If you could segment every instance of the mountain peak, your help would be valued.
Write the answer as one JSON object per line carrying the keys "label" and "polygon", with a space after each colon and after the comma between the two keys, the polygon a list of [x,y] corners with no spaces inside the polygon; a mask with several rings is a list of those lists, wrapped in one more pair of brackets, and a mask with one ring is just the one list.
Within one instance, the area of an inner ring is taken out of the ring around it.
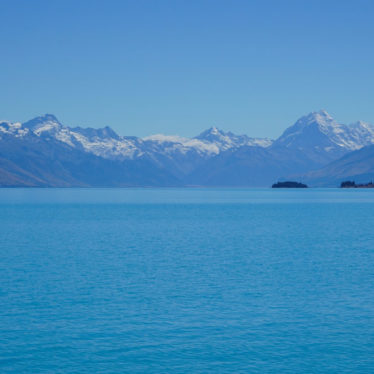
{"label": "mountain peak", "polygon": [[24,127],[29,129],[39,134],[46,132],[56,131],[64,126],[58,121],[58,119],[52,114],[44,114],[46,115],[36,117],[24,123],[23,124]]}
{"label": "mountain peak", "polygon": [[290,148],[294,148],[304,152],[309,152],[309,157],[311,153],[320,156],[321,150],[326,153],[331,157],[336,158],[346,152],[352,150],[358,149],[364,146],[374,143],[374,128],[369,124],[362,122],[357,122],[348,126],[337,122],[324,110],[310,113],[299,119],[294,125],[290,127],[276,140],[275,145],[281,145]]}
{"label": "mountain peak", "polygon": [[111,128],[108,126],[104,126],[106,127],[96,129],[94,128],[89,128],[91,127],[85,128],[79,127],[71,128],[72,131],[83,135],[92,140],[95,138],[108,139],[114,139],[118,140],[120,138],[118,134]]}
{"label": "mountain peak", "polygon": [[211,140],[215,138],[220,138],[227,135],[225,132],[217,128],[216,126],[213,126],[208,129],[204,131],[194,138],[196,138],[202,140]]}
{"label": "mountain peak", "polygon": [[209,128],[208,131],[213,134],[217,134],[222,132],[215,126],[213,126]]}
{"label": "mountain peak", "polygon": [[52,114],[46,113],[44,116],[36,117],[42,119],[46,121],[57,122],[59,122],[56,116]]}
{"label": "mountain peak", "polygon": [[46,113],[47,114],[41,115],[43,116],[38,116],[26,122],[25,124],[34,123],[39,123],[52,122],[60,124],[60,123],[56,116],[55,115]]}
{"label": "mountain peak", "polygon": [[326,110],[321,110],[319,111],[312,112],[298,119],[295,124],[287,129],[284,133],[284,135],[288,135],[291,133],[302,131],[307,128],[311,127],[315,127],[321,130],[323,129],[335,127],[340,126]]}
{"label": "mountain peak", "polygon": [[321,110],[314,112],[313,113],[313,114],[324,117],[331,118],[332,118],[330,114],[324,109],[321,109]]}
{"label": "mountain peak", "polygon": [[308,125],[313,123],[324,124],[335,122],[333,118],[326,110],[322,109],[322,110],[312,112],[300,118],[296,123],[303,123]]}

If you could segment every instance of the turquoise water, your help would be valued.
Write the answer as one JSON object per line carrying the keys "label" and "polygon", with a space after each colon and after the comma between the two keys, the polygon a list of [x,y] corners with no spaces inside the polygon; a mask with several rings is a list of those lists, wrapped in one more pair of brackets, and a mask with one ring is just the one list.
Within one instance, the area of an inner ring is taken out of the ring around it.
{"label": "turquoise water", "polygon": [[372,373],[374,368],[374,190],[292,190],[250,189],[1,189],[0,197],[0,373]]}

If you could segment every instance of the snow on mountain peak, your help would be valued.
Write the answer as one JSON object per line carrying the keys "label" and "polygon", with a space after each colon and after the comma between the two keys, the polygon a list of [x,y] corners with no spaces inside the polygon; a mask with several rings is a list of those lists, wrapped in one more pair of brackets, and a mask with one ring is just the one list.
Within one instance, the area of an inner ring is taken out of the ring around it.
{"label": "snow on mountain peak", "polygon": [[366,129],[370,131],[373,131],[374,128],[373,125],[367,122],[359,120],[349,125],[350,127],[360,129]]}
{"label": "snow on mountain peak", "polygon": [[169,135],[159,134],[156,134],[152,135],[142,138],[145,141],[156,141],[162,143],[162,142],[181,143],[185,142],[188,138],[184,138],[177,135]]}
{"label": "snow on mountain peak", "polygon": [[4,134],[11,135],[17,137],[21,137],[28,134],[29,130],[28,129],[23,127],[21,123],[18,122],[12,123],[8,121],[0,121],[0,138],[2,134],[6,135]]}
{"label": "snow on mountain peak", "polygon": [[362,122],[358,122],[351,125],[338,124],[325,110],[320,110],[309,114],[300,118],[294,125],[290,127],[276,140],[275,144],[290,147],[295,147],[301,150],[312,147],[323,147],[327,150],[331,151],[335,147],[348,150],[354,150],[370,144],[374,144],[374,128],[369,124]]}
{"label": "snow on mountain peak", "polygon": [[321,118],[325,118],[330,120],[334,119],[332,117],[326,110],[322,109],[316,112],[312,112],[312,114]]}
{"label": "snow on mountain peak", "polygon": [[223,131],[221,131],[215,126],[211,127],[210,129],[206,130],[212,134],[217,135],[219,134],[224,135]]}
{"label": "snow on mountain peak", "polygon": [[231,132],[225,132],[221,130],[214,126],[206,130],[199,135],[194,138],[207,142],[215,144],[222,150],[226,150],[228,149],[246,145],[249,146],[254,146],[267,147],[272,144],[272,140],[267,138],[252,138],[245,135],[236,135]]}
{"label": "snow on mountain peak", "polygon": [[159,151],[169,154],[177,152],[184,154],[194,149],[197,153],[204,154],[218,154],[220,150],[217,145],[195,138],[190,138],[182,137],[175,135],[154,134],[141,139],[148,145],[153,143]]}
{"label": "snow on mountain peak", "polygon": [[79,127],[71,128],[71,132],[72,131],[76,133],[79,133],[84,136],[91,140],[99,138],[107,138],[118,139],[120,138],[118,134],[112,129],[108,126],[103,127],[105,128],[98,128],[98,129],[87,127],[89,128],[85,128]]}
{"label": "snow on mountain peak", "polygon": [[270,139],[251,138],[246,135],[238,135],[220,130],[215,126],[209,128],[194,138],[157,134],[142,138],[121,136],[107,126],[99,129],[77,127],[73,128],[62,125],[54,115],[48,114],[33,119],[23,124],[4,122],[0,122],[0,136],[23,136],[28,133],[48,139],[53,139],[101,157],[112,159],[129,159],[137,157],[163,157],[180,159],[182,155],[190,155],[196,157],[210,157],[230,149],[236,149],[243,146],[270,147],[279,145],[307,152],[328,152],[333,158],[336,152],[340,153],[361,148],[366,145],[374,144],[374,127],[367,123],[360,121],[350,125],[339,124],[324,110],[320,110],[301,117],[294,125],[290,127],[274,142]]}
{"label": "snow on mountain peak", "polygon": [[337,125],[337,124],[331,116],[325,110],[321,110],[316,112],[312,112],[298,119],[294,126],[290,128],[295,128],[302,129],[308,126],[312,125],[316,125],[320,127],[329,127]]}
{"label": "snow on mountain peak", "polygon": [[50,114],[45,114],[44,116],[40,116],[33,119],[24,123],[23,124],[24,127],[29,129],[35,133],[35,134],[40,135],[43,133],[54,134],[58,132],[63,126],[62,125],[54,115]]}
{"label": "snow on mountain peak", "polygon": [[226,133],[218,129],[217,127],[213,126],[199,134],[199,135],[194,138],[204,140],[210,140],[220,138],[226,136]]}

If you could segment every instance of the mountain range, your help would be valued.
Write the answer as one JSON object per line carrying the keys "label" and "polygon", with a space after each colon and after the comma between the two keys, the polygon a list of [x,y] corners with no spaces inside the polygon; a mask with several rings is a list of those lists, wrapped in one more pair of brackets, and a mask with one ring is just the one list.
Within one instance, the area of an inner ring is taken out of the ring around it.
{"label": "mountain range", "polygon": [[374,126],[361,121],[348,125],[338,124],[326,111],[322,110],[302,117],[276,140],[238,135],[212,127],[193,138],[158,134],[142,138],[133,136],[120,136],[109,127],[96,129],[64,126],[54,115],[48,114],[23,123],[0,121],[0,186],[7,187],[27,186],[58,187],[193,186],[269,186],[275,181],[293,178],[318,186],[334,186],[342,180],[352,178],[362,183],[374,176]]}

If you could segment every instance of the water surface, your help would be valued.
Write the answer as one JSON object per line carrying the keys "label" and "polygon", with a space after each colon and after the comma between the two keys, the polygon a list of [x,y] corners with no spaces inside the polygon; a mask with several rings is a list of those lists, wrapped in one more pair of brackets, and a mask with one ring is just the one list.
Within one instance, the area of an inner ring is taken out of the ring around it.
{"label": "water surface", "polygon": [[285,190],[257,189],[1,189],[0,197],[0,373],[9,373],[287,373],[372,373],[374,368],[374,219],[374,191],[329,189]]}

